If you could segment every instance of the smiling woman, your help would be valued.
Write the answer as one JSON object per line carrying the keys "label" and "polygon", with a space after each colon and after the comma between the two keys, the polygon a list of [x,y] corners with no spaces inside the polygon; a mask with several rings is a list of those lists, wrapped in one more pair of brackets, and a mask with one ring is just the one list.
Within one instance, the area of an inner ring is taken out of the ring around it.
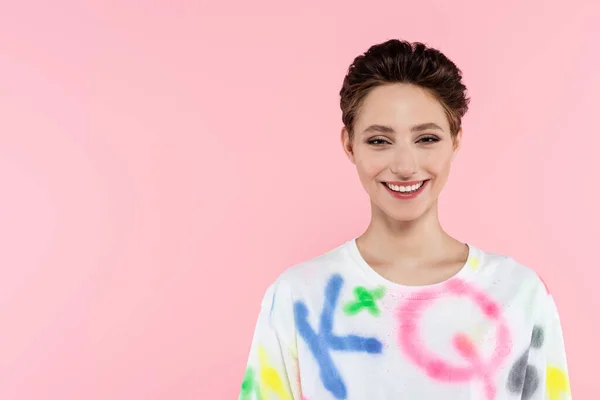
{"label": "smiling woman", "polygon": [[570,389],[561,327],[554,299],[535,272],[510,257],[485,251],[452,237],[442,228],[438,215],[438,199],[448,179],[452,163],[462,141],[461,120],[470,104],[459,68],[442,53],[423,44],[392,40],[371,47],[366,53],[357,57],[348,70],[340,93],[342,114],[341,142],[343,150],[354,166],[371,203],[371,221],[363,234],[318,257],[288,269],[267,289],[258,319],[240,399],[263,399],[275,395],[282,399],[376,399],[399,398],[422,399],[570,399]]}
{"label": "smiling woman", "polygon": [[[356,166],[359,178],[370,197],[375,219],[390,217],[395,221],[411,222],[426,219],[437,219],[437,199],[447,180],[453,156],[459,147],[461,138],[460,121],[455,122],[453,131],[447,115],[455,115],[451,112],[446,112],[431,90],[409,83],[400,82],[371,88],[360,103],[360,111],[356,117],[351,117],[352,125],[342,128],[342,144],[349,158]],[[398,203],[398,199],[415,200],[410,203]],[[419,191],[410,192],[423,182],[427,184],[419,186]],[[354,96],[360,96],[363,92],[357,92]],[[353,113],[351,109],[344,112]]]}

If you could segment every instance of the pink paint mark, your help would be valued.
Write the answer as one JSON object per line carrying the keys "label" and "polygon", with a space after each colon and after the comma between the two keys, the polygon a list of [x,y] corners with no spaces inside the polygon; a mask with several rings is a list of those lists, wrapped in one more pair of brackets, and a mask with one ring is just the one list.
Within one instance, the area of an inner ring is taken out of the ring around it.
{"label": "pink paint mark", "polygon": [[477,351],[473,343],[469,337],[462,333],[460,333],[455,336],[454,340],[454,344],[456,348],[463,357],[468,360],[476,358],[477,354]]}
{"label": "pink paint mark", "polygon": [[550,294],[550,292],[549,288],[541,276],[538,273],[538,277],[543,284],[546,290],[547,294]]}
{"label": "pink paint mark", "polygon": [[422,341],[419,337],[417,327],[425,310],[439,298],[428,290],[425,297],[422,293],[416,293],[413,299],[419,299],[419,301],[408,301],[399,307],[397,315],[400,323],[399,340],[401,348],[414,363],[425,371],[428,376],[434,379],[445,382],[463,382],[474,379],[480,379],[484,382],[486,398],[490,400],[494,399],[496,392],[496,388],[491,378],[510,352],[511,346],[510,334],[507,326],[501,315],[499,306],[483,292],[459,279],[453,279],[435,294],[449,292],[458,297],[467,297],[477,305],[485,316],[496,323],[496,349],[487,362],[481,359],[477,348],[468,336],[463,333],[459,333],[452,339],[454,347],[461,356],[469,363],[465,366],[453,365],[428,350],[421,345]]}

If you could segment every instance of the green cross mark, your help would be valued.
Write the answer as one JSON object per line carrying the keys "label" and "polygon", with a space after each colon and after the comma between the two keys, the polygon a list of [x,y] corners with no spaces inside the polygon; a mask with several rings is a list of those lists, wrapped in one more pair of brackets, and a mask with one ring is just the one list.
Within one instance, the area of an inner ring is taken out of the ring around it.
{"label": "green cross mark", "polygon": [[385,293],[385,287],[379,287],[371,291],[362,286],[358,286],[353,290],[357,300],[350,302],[345,305],[344,310],[347,315],[356,315],[363,309],[367,309],[373,316],[380,316],[380,311],[375,301],[382,299]]}

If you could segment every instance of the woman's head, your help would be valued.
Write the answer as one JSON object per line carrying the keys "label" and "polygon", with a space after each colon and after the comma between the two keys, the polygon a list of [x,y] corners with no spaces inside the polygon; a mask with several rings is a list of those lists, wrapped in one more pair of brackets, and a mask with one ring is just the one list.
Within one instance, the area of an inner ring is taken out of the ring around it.
{"label": "woman's head", "polygon": [[[423,44],[394,40],[373,46],[364,54],[357,57],[349,68],[340,93],[343,124],[342,140],[345,151],[357,168],[361,182],[369,195],[376,211],[395,220],[409,221],[417,219],[437,204],[437,199],[446,182],[454,154],[459,147],[462,135],[461,120],[467,110],[469,101],[462,79],[462,74],[455,64],[437,50],[427,47]],[[425,182],[415,196],[409,197],[404,194],[404,186],[419,182]]]}

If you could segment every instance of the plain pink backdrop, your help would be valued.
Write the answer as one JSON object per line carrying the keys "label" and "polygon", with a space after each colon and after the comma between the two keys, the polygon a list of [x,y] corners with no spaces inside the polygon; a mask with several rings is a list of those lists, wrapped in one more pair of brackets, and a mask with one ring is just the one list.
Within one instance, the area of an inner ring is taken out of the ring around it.
{"label": "plain pink backdrop", "polygon": [[540,272],[552,290],[561,310],[574,395],[580,400],[597,397],[597,365],[600,354],[598,240],[600,236],[600,136],[598,126],[600,82],[600,4],[596,1],[474,1],[302,2],[115,1],[4,2],[0,10],[0,396],[1,400],[141,399],[234,399],[240,386],[259,304],[267,285],[287,267],[325,251],[364,230],[369,218],[368,200],[339,144],[340,116],[338,94],[348,63],[371,45],[393,37],[423,41],[446,52],[463,70],[473,103],[464,123],[464,143],[441,201],[441,219],[450,233],[486,250],[507,254]]}

